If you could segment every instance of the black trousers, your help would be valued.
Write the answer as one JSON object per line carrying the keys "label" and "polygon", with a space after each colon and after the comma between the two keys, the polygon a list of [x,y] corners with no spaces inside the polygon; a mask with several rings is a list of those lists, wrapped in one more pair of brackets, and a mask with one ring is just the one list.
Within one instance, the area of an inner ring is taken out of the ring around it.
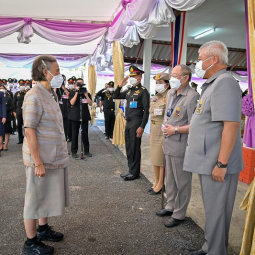
{"label": "black trousers", "polygon": [[80,141],[79,140],[79,133],[80,125],[82,125],[83,132],[82,136],[82,140],[84,148],[84,153],[90,152],[89,151],[89,146],[88,129],[88,121],[81,121],[83,122],[77,121],[72,121],[72,140],[71,149],[72,153],[77,153],[78,149],[78,145]]}
{"label": "black trousers", "polygon": [[141,138],[136,137],[136,132],[139,127],[140,127],[142,119],[136,119],[131,121],[127,121],[125,131],[125,142],[128,165],[130,174],[135,175],[133,176],[138,176],[140,175],[141,157]]}
{"label": "black trousers", "polygon": [[16,132],[17,127],[16,122],[16,117],[15,119],[14,115],[12,115],[12,121],[11,119],[12,125],[12,132]]}
{"label": "black trousers", "polygon": [[104,109],[105,125],[105,130],[106,136],[108,136],[112,138],[114,129],[115,120],[115,116],[114,109],[113,110],[111,109]]}
{"label": "black trousers", "polygon": [[22,142],[24,138],[22,130],[23,122],[22,113],[20,114],[16,114],[17,120],[17,126],[18,134],[19,142]]}
{"label": "black trousers", "polygon": [[67,118],[63,118],[63,124],[65,136],[65,137],[67,141],[68,129],[68,119]]}
{"label": "black trousers", "polygon": [[68,120],[68,137],[71,141],[72,139],[72,121],[70,120]]}

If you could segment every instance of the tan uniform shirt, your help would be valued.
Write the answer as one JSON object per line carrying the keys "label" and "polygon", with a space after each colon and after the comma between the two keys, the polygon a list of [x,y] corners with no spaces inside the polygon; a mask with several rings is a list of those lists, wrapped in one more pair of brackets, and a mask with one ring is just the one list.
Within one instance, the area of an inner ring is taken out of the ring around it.
{"label": "tan uniform shirt", "polygon": [[161,94],[159,93],[154,96],[151,101],[150,105],[150,109],[149,111],[151,119],[152,124],[162,124],[164,119],[165,110],[166,106],[166,97],[168,90],[165,91],[165,92]]}
{"label": "tan uniform shirt", "polygon": [[[186,87],[181,90],[180,94],[180,98],[177,103],[173,108],[171,113],[169,116],[169,111],[171,110],[172,104],[177,95],[175,89],[171,89],[167,94],[167,98],[166,107],[164,118],[164,124],[169,124],[173,126],[184,126],[189,125],[190,121],[195,109],[197,102],[199,98],[199,94],[192,89],[188,84]],[[164,154],[179,157],[184,157],[187,142],[188,134],[176,134],[169,137],[164,136],[163,140],[164,150]]]}

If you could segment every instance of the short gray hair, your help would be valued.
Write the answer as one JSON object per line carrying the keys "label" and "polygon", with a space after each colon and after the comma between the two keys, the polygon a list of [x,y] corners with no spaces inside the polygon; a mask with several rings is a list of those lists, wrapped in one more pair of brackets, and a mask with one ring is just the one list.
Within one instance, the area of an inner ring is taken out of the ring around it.
{"label": "short gray hair", "polygon": [[187,65],[181,64],[176,66],[180,66],[181,68],[182,74],[184,75],[188,75],[189,77],[189,82],[191,79],[191,75],[192,77],[191,70]]}
{"label": "short gray hair", "polygon": [[210,41],[202,45],[199,50],[198,52],[199,54],[202,49],[205,49],[205,54],[209,57],[215,55],[217,55],[219,59],[219,63],[222,64],[228,65],[228,49],[224,43],[220,41],[212,40],[214,41]]}

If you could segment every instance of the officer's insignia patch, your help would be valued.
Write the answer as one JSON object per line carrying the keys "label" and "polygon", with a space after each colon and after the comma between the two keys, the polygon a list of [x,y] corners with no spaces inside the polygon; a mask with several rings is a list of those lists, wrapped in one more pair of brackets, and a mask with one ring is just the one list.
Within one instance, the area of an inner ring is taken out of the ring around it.
{"label": "officer's insignia patch", "polygon": [[139,94],[141,92],[138,90],[134,92],[137,93]]}
{"label": "officer's insignia patch", "polygon": [[174,116],[177,118],[179,118],[181,115],[180,107],[177,107],[176,112],[175,110]]}
{"label": "officer's insignia patch", "polygon": [[141,87],[143,89],[147,89],[145,87]]}
{"label": "officer's insignia patch", "polygon": [[163,102],[166,103],[166,97],[163,97]]}
{"label": "officer's insignia patch", "polygon": [[203,99],[201,99],[197,107],[196,112],[198,114],[202,113],[201,112],[203,101]]}
{"label": "officer's insignia patch", "polygon": [[133,68],[131,66],[130,71],[131,72],[133,72]]}
{"label": "officer's insignia patch", "polygon": [[160,75],[162,74],[158,73],[160,74],[157,74],[155,79],[158,79],[156,80],[160,79]]}
{"label": "officer's insignia patch", "polygon": [[19,92],[17,96],[20,96],[20,94]]}

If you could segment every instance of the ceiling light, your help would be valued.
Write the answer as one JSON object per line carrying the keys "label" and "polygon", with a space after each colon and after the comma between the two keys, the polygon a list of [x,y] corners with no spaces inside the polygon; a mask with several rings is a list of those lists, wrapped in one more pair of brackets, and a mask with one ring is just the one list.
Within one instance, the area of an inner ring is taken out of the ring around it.
{"label": "ceiling light", "polygon": [[216,29],[214,28],[212,29],[211,29],[198,35],[194,37],[195,40],[202,37],[212,33],[215,32]]}

